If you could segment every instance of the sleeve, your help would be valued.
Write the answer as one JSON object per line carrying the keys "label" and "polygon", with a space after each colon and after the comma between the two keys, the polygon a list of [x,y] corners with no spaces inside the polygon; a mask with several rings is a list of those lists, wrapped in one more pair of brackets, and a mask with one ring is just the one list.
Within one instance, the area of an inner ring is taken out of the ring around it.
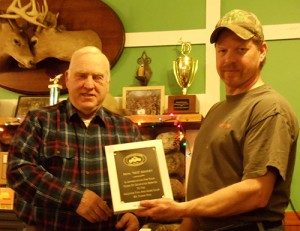
{"label": "sleeve", "polygon": [[268,166],[276,168],[283,179],[285,180],[290,157],[292,138],[290,132],[290,128],[283,115],[279,113],[268,117],[251,127],[247,133],[244,145],[244,174],[243,178],[250,178],[259,176],[264,175],[267,171]]}

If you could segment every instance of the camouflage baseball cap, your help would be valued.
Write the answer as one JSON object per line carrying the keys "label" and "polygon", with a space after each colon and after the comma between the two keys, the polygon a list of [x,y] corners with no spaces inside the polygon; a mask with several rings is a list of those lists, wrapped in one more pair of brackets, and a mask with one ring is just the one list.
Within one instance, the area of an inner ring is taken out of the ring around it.
{"label": "camouflage baseball cap", "polygon": [[217,24],[216,23],[215,29],[211,35],[210,40],[211,44],[216,42],[221,31],[225,28],[229,29],[242,39],[246,40],[251,39],[255,34],[260,40],[264,41],[264,36],[262,26],[260,22],[257,17],[253,13],[238,9],[236,9],[227,13],[221,18]]}

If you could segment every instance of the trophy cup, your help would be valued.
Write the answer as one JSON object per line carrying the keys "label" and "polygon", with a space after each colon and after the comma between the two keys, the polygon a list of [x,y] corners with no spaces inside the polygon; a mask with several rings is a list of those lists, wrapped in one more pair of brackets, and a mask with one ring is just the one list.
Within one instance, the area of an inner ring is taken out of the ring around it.
{"label": "trophy cup", "polygon": [[60,75],[56,75],[54,78],[50,78],[50,83],[53,82],[53,84],[49,84],[48,87],[49,89],[50,87],[50,105],[54,105],[54,104],[58,103],[60,94],[60,89],[62,89],[62,86],[59,84],[58,83],[60,79],[63,74],[58,74]]}
{"label": "trophy cup", "polygon": [[188,113],[193,114],[191,113],[196,113],[196,95],[187,95],[187,90],[193,82],[196,72],[198,68],[198,60],[194,60],[193,58],[189,57],[189,55],[192,49],[190,42],[181,42],[181,54],[184,55],[180,57],[175,61],[173,61],[173,69],[176,80],[178,84],[182,89],[182,95],[174,96],[168,96],[168,113],[177,113],[181,114]]}

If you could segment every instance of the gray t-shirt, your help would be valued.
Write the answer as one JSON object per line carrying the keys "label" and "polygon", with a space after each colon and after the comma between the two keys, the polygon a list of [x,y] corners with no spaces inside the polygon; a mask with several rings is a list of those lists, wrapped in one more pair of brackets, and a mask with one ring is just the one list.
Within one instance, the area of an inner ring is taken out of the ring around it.
{"label": "gray t-shirt", "polygon": [[196,138],[190,169],[187,194],[187,199],[190,200],[209,194],[217,190],[249,178],[254,178],[264,175],[267,171],[267,167],[272,167],[278,170],[279,175],[272,195],[269,202],[265,208],[238,215],[232,217],[216,218],[201,218],[199,217],[193,218],[199,229],[209,230],[233,224],[237,224],[242,222],[261,221],[278,221],[283,219],[285,210],[289,202],[291,180],[295,163],[296,145],[299,130],[299,126],[295,115],[291,108],[285,100],[269,86],[264,85],[244,93],[233,96],[227,96],[227,99],[213,106],[202,123],[198,134]]}

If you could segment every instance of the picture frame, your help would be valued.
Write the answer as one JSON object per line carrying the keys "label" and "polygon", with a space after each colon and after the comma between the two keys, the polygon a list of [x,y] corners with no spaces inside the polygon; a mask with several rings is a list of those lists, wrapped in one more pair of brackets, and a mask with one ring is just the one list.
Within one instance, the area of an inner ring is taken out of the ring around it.
{"label": "picture frame", "polygon": [[162,141],[163,140],[151,140],[105,146],[106,157],[107,161],[109,179],[114,213],[117,214],[141,209],[139,202],[142,200],[148,200],[162,198],[168,198],[173,199],[173,195],[164,151]]}
{"label": "picture frame", "polygon": [[160,115],[164,113],[164,104],[165,90],[165,86],[143,86],[139,87],[123,87],[122,107],[126,112],[127,115]]}
{"label": "picture frame", "polygon": [[50,104],[50,97],[48,96],[19,96],[18,100],[17,109],[16,107],[15,117],[23,118],[26,116],[27,112],[33,109],[41,108],[42,107],[49,106]]}
{"label": "picture frame", "polygon": [[0,152],[0,185],[3,186],[1,185],[5,185],[7,184],[6,177],[7,164],[8,152]]}

